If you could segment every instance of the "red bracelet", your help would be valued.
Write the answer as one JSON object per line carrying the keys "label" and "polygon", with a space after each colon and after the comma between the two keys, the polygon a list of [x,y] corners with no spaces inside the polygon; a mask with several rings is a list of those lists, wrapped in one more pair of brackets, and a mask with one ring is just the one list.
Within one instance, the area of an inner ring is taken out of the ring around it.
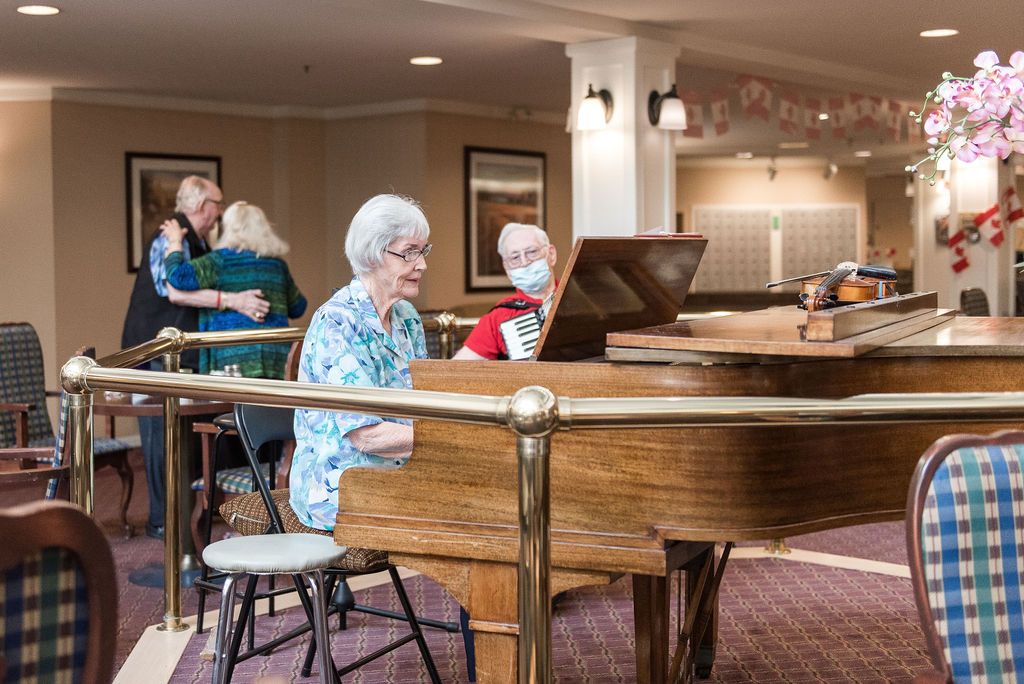
{"label": "red bracelet", "polygon": [[217,301],[216,306],[218,310],[221,310],[221,291],[217,291]]}

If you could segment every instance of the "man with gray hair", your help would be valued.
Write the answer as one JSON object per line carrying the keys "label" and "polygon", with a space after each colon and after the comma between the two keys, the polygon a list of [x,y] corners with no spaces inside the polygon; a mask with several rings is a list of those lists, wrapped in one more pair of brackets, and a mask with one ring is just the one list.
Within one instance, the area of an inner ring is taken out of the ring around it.
{"label": "man with gray hair", "polygon": [[[505,336],[512,335],[507,324],[503,331],[502,324],[510,320],[538,310],[543,304],[545,299],[555,291],[557,284],[553,270],[556,260],[556,247],[552,245],[545,231],[535,225],[516,223],[509,223],[503,228],[498,240],[497,251],[502,258],[503,268],[517,290],[515,294],[499,301],[488,313],[481,317],[479,323],[470,333],[463,346],[452,358],[460,360],[507,359],[511,356]],[[524,358],[518,354],[513,354],[513,358]]]}
{"label": "man with gray hair", "polygon": [[[214,290],[178,291],[166,282],[165,256],[167,240],[158,229],[148,238],[138,270],[123,328],[121,343],[122,348],[134,346],[154,338],[163,327],[172,326],[187,332],[199,331],[198,308],[230,308],[259,322],[269,310],[269,303],[263,299],[259,290],[228,293]],[[187,230],[181,249],[186,259],[203,255],[211,250],[204,239],[216,223],[224,207],[223,194],[220,188],[210,180],[193,175],[182,180],[177,193],[176,213],[170,221]],[[163,421],[161,417],[139,417],[140,433],[150,498],[150,512],[145,531],[150,536],[162,539],[164,531],[164,484]],[[191,350],[181,354],[181,368],[198,369],[198,350]],[[161,360],[153,360],[144,368],[162,370]]]}

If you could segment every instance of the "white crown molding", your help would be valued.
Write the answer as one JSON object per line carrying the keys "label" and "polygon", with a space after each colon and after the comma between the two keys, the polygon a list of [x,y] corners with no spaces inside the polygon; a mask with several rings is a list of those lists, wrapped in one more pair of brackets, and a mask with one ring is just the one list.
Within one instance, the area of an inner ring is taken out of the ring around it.
{"label": "white crown molding", "polygon": [[537,112],[524,108],[513,108],[439,99],[410,99],[405,100],[332,108],[325,110],[325,119],[333,120],[391,115],[418,112],[427,112],[453,114],[558,125],[564,125],[566,114],[554,112]]}
{"label": "white crown molding", "polygon": [[42,86],[29,86],[27,87],[0,88],[0,102],[52,101],[53,97],[53,88]]}
{"label": "white crown molding", "polygon": [[41,87],[0,89],[0,101],[62,101],[105,106],[115,106],[268,118],[272,119],[299,118],[329,121],[420,112],[430,112],[474,116],[524,122],[532,122],[564,126],[566,114],[557,112],[537,112],[523,107],[513,108],[439,99],[414,99],[330,108],[255,105],[170,97],[141,95],[98,90]]}

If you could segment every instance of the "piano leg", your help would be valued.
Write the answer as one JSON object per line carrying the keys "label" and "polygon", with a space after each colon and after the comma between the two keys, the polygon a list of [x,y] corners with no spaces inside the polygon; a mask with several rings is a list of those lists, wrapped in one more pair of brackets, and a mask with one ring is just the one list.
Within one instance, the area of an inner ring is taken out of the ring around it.
{"label": "piano leg", "polygon": [[632,576],[635,629],[637,680],[638,684],[662,684],[666,681],[668,673],[669,617],[669,601],[668,578],[663,576],[634,575]]}
{"label": "piano leg", "polygon": [[[710,677],[716,649],[718,625],[718,595],[716,590],[709,605],[710,612],[709,619],[697,645],[694,660],[694,673],[697,678],[706,679]],[[702,564],[706,559],[702,557],[696,560],[692,566],[686,568],[686,609],[688,613],[692,609],[697,610],[700,597],[696,595],[699,590],[698,582]],[[711,554],[713,563],[715,550],[713,546],[707,553]]]}

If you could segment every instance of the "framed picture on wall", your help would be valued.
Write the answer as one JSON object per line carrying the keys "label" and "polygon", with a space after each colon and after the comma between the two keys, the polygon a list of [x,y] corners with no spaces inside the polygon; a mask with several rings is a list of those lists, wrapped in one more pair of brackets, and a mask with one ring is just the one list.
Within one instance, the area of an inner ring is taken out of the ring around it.
{"label": "framed picture on wall", "polygon": [[176,203],[176,194],[182,179],[190,175],[202,176],[220,185],[221,161],[220,156],[202,156],[125,152],[126,183],[127,231],[127,266],[130,273],[137,271],[143,256],[142,251],[147,239],[158,229],[161,222],[173,215]]}
{"label": "framed picture on wall", "polygon": [[466,220],[466,291],[507,290],[511,288],[497,251],[497,241],[502,228],[509,222],[534,224],[546,229],[545,220],[545,153],[530,152],[466,146],[464,150],[464,188]]}

